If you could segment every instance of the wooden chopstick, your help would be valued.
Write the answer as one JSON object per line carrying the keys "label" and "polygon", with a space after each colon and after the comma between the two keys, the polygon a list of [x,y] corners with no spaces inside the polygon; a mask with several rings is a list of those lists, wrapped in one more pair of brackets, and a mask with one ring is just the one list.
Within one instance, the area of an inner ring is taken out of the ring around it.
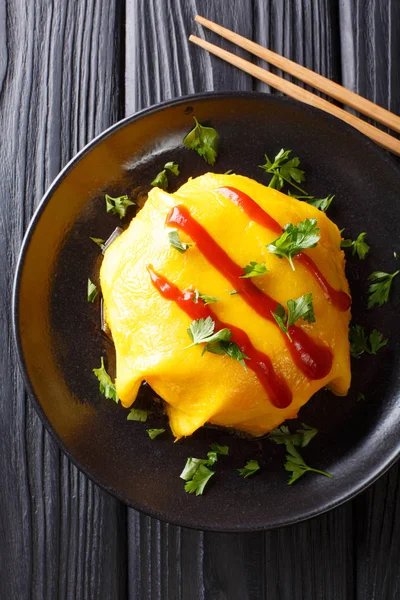
{"label": "wooden chopstick", "polygon": [[300,80],[363,114],[383,124],[393,130],[400,133],[400,117],[321,75],[314,72],[309,69],[294,62],[250,40],[199,15],[196,15],[195,21],[260,58],[270,63]]}

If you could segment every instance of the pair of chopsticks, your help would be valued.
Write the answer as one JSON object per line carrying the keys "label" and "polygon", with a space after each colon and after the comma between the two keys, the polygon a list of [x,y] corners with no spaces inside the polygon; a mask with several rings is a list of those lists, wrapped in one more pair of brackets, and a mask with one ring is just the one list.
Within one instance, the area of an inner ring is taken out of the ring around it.
{"label": "pair of chopsticks", "polygon": [[[400,133],[400,117],[334,82],[250,40],[198,15],[195,21],[249,52],[322,92],[393,130]],[[189,40],[211,53],[289,96],[333,115],[357,129],[383,147],[395,154],[400,155],[400,141],[390,135],[322,98],[254,64],[194,35],[190,35]]]}

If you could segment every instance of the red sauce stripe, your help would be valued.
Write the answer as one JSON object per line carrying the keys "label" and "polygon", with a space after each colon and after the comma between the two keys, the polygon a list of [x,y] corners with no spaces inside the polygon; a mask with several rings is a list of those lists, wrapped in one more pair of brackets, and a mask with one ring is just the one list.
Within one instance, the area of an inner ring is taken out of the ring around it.
{"label": "red sauce stripe", "polygon": [[[241,279],[244,270],[233,261],[208,233],[191,215],[188,209],[182,204],[171,209],[166,220],[167,225],[174,226],[183,231],[195,242],[198,249],[212,266],[222,274],[241,295],[248,305],[262,317],[272,322],[278,327],[276,322],[271,313],[275,312],[278,302],[262,291],[249,279]],[[321,379],[328,375],[332,365],[332,355],[329,349],[318,344],[297,326],[293,326],[291,330],[292,344],[284,333],[280,330],[290,351],[293,359],[300,370],[310,379]]]}
{"label": "red sauce stripe", "polygon": [[[251,220],[259,224],[280,235],[283,231],[281,225],[257,204],[253,199],[243,192],[229,186],[224,186],[216,190],[229,199],[243,210]],[[294,257],[296,261],[301,263],[315,279],[321,288],[326,298],[341,311],[347,311],[351,305],[351,299],[348,294],[342,291],[334,289],[329,283],[311,258],[304,253],[300,253]]]}
{"label": "red sauce stripe", "polygon": [[249,358],[250,360],[245,359],[247,365],[256,375],[266,391],[271,402],[276,408],[285,408],[291,404],[292,398],[292,394],[285,380],[276,374],[271,361],[269,357],[255,348],[252,344],[247,334],[241,329],[235,326],[221,322],[210,308],[201,301],[197,302],[193,301],[194,293],[188,290],[182,291],[174,284],[169,281],[163,276],[155,272],[152,266],[148,264],[147,268],[154,286],[157,290],[165,299],[176,302],[179,307],[193,320],[204,318],[211,317],[215,323],[216,331],[227,327],[232,333],[232,339]]}

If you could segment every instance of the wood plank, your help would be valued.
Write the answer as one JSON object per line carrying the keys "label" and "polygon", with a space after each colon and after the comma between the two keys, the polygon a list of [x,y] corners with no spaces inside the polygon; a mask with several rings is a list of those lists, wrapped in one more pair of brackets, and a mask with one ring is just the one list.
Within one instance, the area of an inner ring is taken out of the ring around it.
{"label": "wood plank", "polygon": [[125,596],[125,507],[101,491],[71,465],[44,430],[32,405],[27,401],[17,366],[10,328],[10,313],[12,277],[24,230],[45,189],[70,157],[97,133],[116,120],[120,114],[119,74],[122,24],[118,1],[88,0],[84,2],[53,3],[46,0],[0,0],[0,122],[2,133],[0,152],[1,255],[3,277],[0,292],[1,313],[0,322],[2,344],[0,351],[2,398],[0,405],[0,537],[1,543],[0,598],[121,598]]}
{"label": "wood plank", "polygon": [[[400,115],[400,71],[398,67],[398,57],[400,53],[400,38],[399,34],[400,14],[400,3],[396,0],[371,0],[366,4],[359,0],[340,0],[340,16],[342,71],[343,83],[350,89]],[[400,597],[400,577],[397,565],[400,551],[400,470],[397,464],[373,486],[353,501],[353,507],[356,598],[360,600],[369,599],[396,599]]]}

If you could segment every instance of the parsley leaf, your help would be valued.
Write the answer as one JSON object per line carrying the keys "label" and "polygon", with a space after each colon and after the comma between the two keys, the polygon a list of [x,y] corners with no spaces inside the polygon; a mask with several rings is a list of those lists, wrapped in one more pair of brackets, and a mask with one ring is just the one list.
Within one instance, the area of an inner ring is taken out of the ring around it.
{"label": "parsley leaf", "polygon": [[163,190],[167,190],[168,188],[168,179],[166,170],[165,169],[160,172],[157,175],[151,182],[151,186],[156,187],[157,187]]}
{"label": "parsley leaf", "polygon": [[186,462],[186,464],[181,474],[180,473],[180,478],[186,481],[192,479],[200,465],[205,464],[206,460],[205,459],[195,458],[189,457]]}
{"label": "parsley leaf", "polygon": [[365,395],[363,394],[365,393],[359,392],[358,391],[356,400],[359,401],[365,400]]}
{"label": "parsley leaf", "polygon": [[357,325],[351,325],[349,330],[350,350],[351,356],[358,359],[364,352],[375,355],[381,348],[387,345],[388,341],[387,339],[383,339],[383,335],[375,329],[368,336],[365,331],[364,327]]}
{"label": "parsley leaf", "polygon": [[148,435],[152,440],[156,438],[158,436],[166,431],[165,429],[161,428],[159,429],[146,429],[146,431]]}
{"label": "parsley leaf", "polygon": [[207,345],[203,352],[208,351],[215,354],[224,355],[224,354],[228,355],[231,359],[239,361],[242,367],[246,370],[246,366],[243,359],[250,359],[239,347],[236,343],[227,341],[222,341],[215,344]]}
{"label": "parsley leaf", "polygon": [[237,290],[233,290],[229,292],[229,295],[236,295],[240,293],[240,292],[237,291]]}
{"label": "parsley leaf", "polygon": [[282,425],[278,428],[272,431],[268,436],[270,440],[279,445],[289,442],[296,446],[302,447],[306,447],[315,436],[318,432],[318,429],[310,426],[302,422],[302,428],[298,429],[295,433],[291,434],[288,426]]}
{"label": "parsley leaf", "polygon": [[260,468],[258,461],[254,460],[249,460],[243,469],[238,469],[239,473],[245,478],[246,478],[252,475],[257,472]]}
{"label": "parsley leaf", "polygon": [[180,241],[179,234],[177,230],[173,230],[168,232],[169,244],[181,253],[185,253],[187,249],[191,247],[193,245],[190,243],[184,243]]}
{"label": "parsley leaf", "polygon": [[218,459],[218,456],[216,451],[209,451],[207,454],[207,459],[204,463],[208,466],[213,466]]}
{"label": "parsley leaf", "polygon": [[241,278],[249,278],[259,276],[267,273],[268,271],[264,263],[261,264],[254,261],[251,261],[249,265],[246,265],[243,269],[246,275],[242,275]]}
{"label": "parsley leaf", "polygon": [[216,443],[212,443],[210,447],[211,447],[212,451],[214,451],[218,454],[225,455],[226,457],[229,453],[229,447],[227,446],[223,446],[215,442]]}
{"label": "parsley leaf", "polygon": [[200,124],[194,116],[195,127],[187,134],[183,140],[184,145],[189,149],[195,150],[199,155],[203,157],[206,162],[211,165],[214,165],[217,157],[217,149],[219,140],[219,136],[216,130],[211,127],[205,127]]}
{"label": "parsley leaf", "polygon": [[106,205],[106,209],[107,213],[118,214],[121,220],[124,216],[125,217],[128,206],[136,204],[132,201],[130,201],[127,195],[119,196],[121,197],[113,198],[107,194],[105,195]]}
{"label": "parsley leaf", "polygon": [[297,157],[289,158],[292,151],[281,149],[275,157],[273,163],[265,154],[266,164],[259,166],[268,173],[273,175],[269,183],[269,187],[280,190],[284,187],[284,182],[288,183],[304,194],[307,193],[297,185],[305,179],[303,170],[299,169],[300,161]]}
{"label": "parsley leaf", "polygon": [[193,302],[197,303],[199,299],[203,301],[205,304],[209,304],[214,303],[220,301],[220,298],[215,297],[200,293],[197,289],[194,291],[194,295]]}
{"label": "parsley leaf", "polygon": [[289,327],[301,318],[305,321],[311,323],[316,321],[313,308],[313,304],[312,293],[310,292],[300,297],[296,300],[287,300],[288,314],[288,320],[287,327]]}
{"label": "parsley leaf", "polygon": [[306,219],[303,221],[299,222],[297,226],[290,223],[284,227],[282,235],[267,246],[267,250],[281,258],[286,258],[294,269],[292,258],[306,248],[313,248],[318,244],[320,237],[316,219]]}
{"label": "parsley leaf", "polygon": [[88,278],[87,295],[87,301],[93,303],[98,294],[98,291],[96,285]]}
{"label": "parsley leaf", "polygon": [[165,162],[164,169],[168,170],[176,176],[178,176],[180,173],[179,167],[178,163],[172,162],[171,161],[166,163]]}
{"label": "parsley leaf", "polygon": [[219,332],[214,333],[215,323],[209,315],[206,319],[202,318],[192,321],[188,330],[187,330],[192,342],[191,346],[200,343],[209,343],[230,340],[232,334],[228,328],[221,329]]}
{"label": "parsley leaf", "polygon": [[304,460],[291,441],[287,441],[285,445],[287,453],[286,456],[286,461],[284,465],[285,470],[292,473],[287,484],[291,485],[298,479],[307,472],[312,472],[320,474],[327,477],[332,478],[333,476],[327,472],[309,467],[304,461]]}
{"label": "parsley leaf", "polygon": [[294,194],[288,189],[288,196],[293,197],[299,200],[302,200],[311,205],[317,208],[323,212],[326,212],[331,204],[335,196],[334,194],[330,194],[324,198],[317,198],[311,195],[302,195]]}
{"label": "parsley leaf", "polygon": [[174,175],[178,176],[180,172],[178,163],[172,162],[167,162],[164,166],[164,168],[154,179],[150,184],[155,187],[159,187],[160,189],[167,190],[169,182],[168,181],[167,170],[174,174]]}
{"label": "parsley leaf", "polygon": [[345,248],[352,247],[352,255],[354,256],[357,254],[360,260],[363,260],[369,251],[370,247],[365,241],[366,232],[361,232],[358,236],[356,240],[347,239],[343,239],[341,243],[341,248]]}
{"label": "parsley leaf", "polygon": [[187,480],[184,488],[186,492],[193,494],[194,492],[197,496],[203,494],[205,487],[210,479],[210,478],[216,473],[203,464],[200,464],[193,476],[193,479]]}
{"label": "parsley leaf", "polygon": [[391,274],[383,272],[376,271],[371,274],[368,279],[373,282],[369,287],[368,309],[374,306],[381,306],[388,301],[391,287],[393,279],[400,273],[400,269]]}
{"label": "parsley leaf", "polygon": [[224,328],[214,333],[215,324],[210,316],[205,319],[201,318],[193,321],[187,331],[193,343],[188,347],[202,343],[206,344],[202,352],[202,356],[207,351],[211,353],[222,355],[226,354],[231,358],[239,361],[242,366],[246,368],[244,360],[250,358],[243,353],[237,344],[229,341],[233,333],[228,328]]}
{"label": "parsley leaf", "polygon": [[131,421],[146,422],[148,417],[148,411],[140,409],[132,408],[129,413],[127,419],[127,420]]}
{"label": "parsley leaf", "polygon": [[105,240],[100,238],[90,237],[91,240],[101,248],[101,250],[105,250],[104,249]]}
{"label": "parsley leaf", "polygon": [[280,304],[278,304],[275,311],[272,315],[281,329],[288,337],[291,340],[289,332],[289,328],[297,322],[300,318],[311,323],[316,321],[313,306],[312,292],[310,292],[300,297],[296,300],[289,299],[287,302],[288,311],[287,316],[284,307]]}
{"label": "parsley leaf", "polygon": [[101,367],[97,369],[93,369],[93,372],[96,376],[99,382],[99,387],[100,391],[105,397],[114,400],[117,404],[119,401],[115,386],[112,381],[104,366],[104,360],[101,356]]}

